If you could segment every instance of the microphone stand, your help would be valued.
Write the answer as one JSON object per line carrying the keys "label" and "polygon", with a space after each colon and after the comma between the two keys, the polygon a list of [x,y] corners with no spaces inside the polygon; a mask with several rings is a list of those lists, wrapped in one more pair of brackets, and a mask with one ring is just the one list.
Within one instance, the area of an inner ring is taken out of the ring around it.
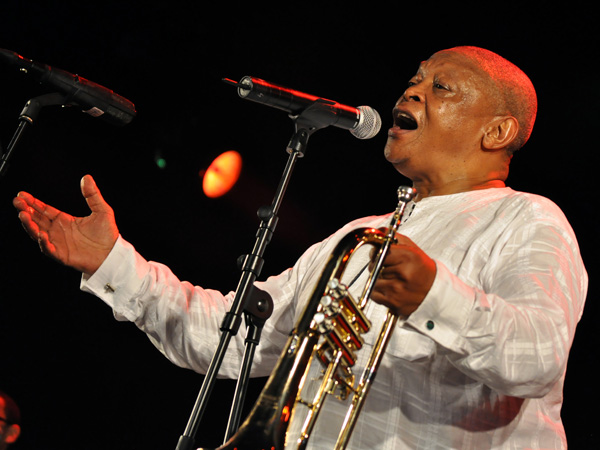
{"label": "microphone stand", "polygon": [[[266,247],[272,239],[278,220],[278,213],[293,171],[298,159],[304,156],[309,138],[314,132],[333,123],[334,119],[327,104],[317,101],[296,116],[289,116],[294,122],[295,130],[287,146],[288,159],[270,207],[261,207],[258,212],[261,222],[258,229],[252,253],[241,257],[241,269],[242,273],[231,308],[226,314],[220,328],[222,332],[218,346],[213,356],[186,427],[177,444],[176,450],[193,450],[195,446],[195,436],[215,383],[218,372],[232,337],[236,335],[240,327],[243,311],[247,314],[249,326],[246,351],[242,365],[236,391],[225,439],[226,441],[237,429],[242,406],[240,403],[244,398],[255,348],[259,341],[262,324],[271,315],[262,314],[257,318],[255,313],[266,307],[259,304],[251,305],[251,295],[254,288],[253,284],[260,274],[264,263],[263,257]],[[271,301],[271,306],[265,306],[272,311],[272,300],[253,295],[253,300]],[[257,322],[259,327],[254,328]]]}
{"label": "microphone stand", "polygon": [[49,93],[29,100],[24,107],[19,117],[19,124],[7,148],[6,152],[3,155],[0,148],[0,177],[4,176],[8,167],[8,162],[15,148],[27,126],[32,124],[37,118],[42,107],[49,106],[64,105],[67,96],[57,93]]}
{"label": "microphone stand", "polygon": [[246,339],[246,345],[237,384],[234,394],[234,398],[227,426],[224,443],[237,431],[241,419],[242,411],[249,382],[251,366],[253,361],[256,346],[259,344],[261,332],[265,322],[271,316],[273,309],[273,301],[270,295],[266,292],[254,287],[247,306],[244,311],[245,319],[248,329]]}

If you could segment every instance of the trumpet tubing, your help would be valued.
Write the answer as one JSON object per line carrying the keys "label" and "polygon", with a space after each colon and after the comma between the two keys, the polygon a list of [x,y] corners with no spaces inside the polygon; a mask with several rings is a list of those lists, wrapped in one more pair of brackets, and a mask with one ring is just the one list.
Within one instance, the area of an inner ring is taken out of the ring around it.
{"label": "trumpet tubing", "polygon": [[[398,190],[398,206],[386,230],[363,228],[352,231],[342,238],[329,257],[318,281],[282,352],[281,356],[251,412],[235,434],[219,450],[280,450],[290,448],[305,449],[327,396],[333,396],[343,401],[349,399],[350,403],[334,449],[342,449],[346,447],[397,321],[397,317],[389,310],[358,383],[352,369],[357,360],[356,353],[364,347],[363,335],[370,330],[372,325],[364,311],[388,250],[393,243],[407,203],[415,197],[415,190],[402,185]],[[355,299],[342,282],[342,277],[353,253],[364,245],[373,246],[377,251],[371,263],[369,275],[360,297]],[[320,382],[316,388],[306,388],[310,370],[319,372]],[[292,437],[289,431],[292,423],[301,423],[297,437]]]}

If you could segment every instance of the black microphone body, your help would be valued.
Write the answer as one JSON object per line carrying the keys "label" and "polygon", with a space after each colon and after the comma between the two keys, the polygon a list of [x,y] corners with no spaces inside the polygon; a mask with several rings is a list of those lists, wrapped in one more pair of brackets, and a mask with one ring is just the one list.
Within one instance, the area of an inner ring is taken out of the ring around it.
{"label": "black microphone body", "polygon": [[238,95],[242,98],[270,106],[287,112],[292,116],[297,116],[307,109],[316,104],[324,106],[326,111],[324,115],[324,126],[332,125],[336,127],[349,130],[352,134],[360,139],[367,139],[376,135],[381,127],[381,119],[377,111],[367,106],[353,107],[341,104],[334,101],[315,96],[274,84],[258,78],[247,76],[237,83]]}
{"label": "black microphone body", "polygon": [[68,72],[48,65],[35,62],[21,56],[11,51],[0,49],[0,57],[5,61],[39,77],[40,83],[50,85],[66,95],[65,104],[75,104],[80,106],[84,112],[95,117],[99,117],[108,122],[119,126],[127,124],[132,121],[136,114],[135,106],[132,102],[115,93],[111,90],[77,75]]}

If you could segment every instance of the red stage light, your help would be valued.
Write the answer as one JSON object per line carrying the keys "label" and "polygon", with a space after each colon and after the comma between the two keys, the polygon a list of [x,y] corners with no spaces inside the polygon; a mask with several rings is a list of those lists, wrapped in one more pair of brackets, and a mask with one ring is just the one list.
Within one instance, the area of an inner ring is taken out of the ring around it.
{"label": "red stage light", "polygon": [[242,160],[241,155],[237,152],[232,150],[223,153],[216,158],[210,165],[203,175],[203,190],[206,196],[212,198],[220,197],[226,193],[234,186],[238,179],[241,172]]}

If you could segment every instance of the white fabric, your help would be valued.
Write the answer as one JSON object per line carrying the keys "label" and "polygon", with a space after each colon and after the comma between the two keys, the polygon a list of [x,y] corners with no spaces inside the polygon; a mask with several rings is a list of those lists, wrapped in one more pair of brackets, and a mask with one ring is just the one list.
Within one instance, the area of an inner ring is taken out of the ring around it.
{"label": "white fabric", "polygon": [[[399,229],[436,261],[437,275],[431,290],[419,308],[407,320],[398,325],[348,447],[354,449],[563,449],[567,446],[560,416],[563,386],[568,354],[583,309],[588,279],[573,231],[557,206],[545,198],[501,188],[427,198],[409,206],[410,213]],[[82,289],[98,296],[113,308],[116,319],[133,321],[173,363],[201,372],[205,371],[219,339],[218,327],[234,293],[224,295],[179,281],[167,267],[145,260],[121,237],[109,257],[93,277],[82,279]],[[328,239],[311,247],[290,270],[259,284],[274,297],[275,311],[265,326],[255,360],[254,376],[268,375],[322,269],[322,264],[340,238],[353,228],[386,226],[390,216],[362,218],[349,224]],[[344,415],[346,407],[328,399],[311,441],[311,448],[331,449],[338,428],[331,425]],[[244,339],[243,332],[232,344],[223,364],[221,376],[237,377]],[[375,324],[365,340],[372,344],[386,309],[371,302],[367,313]],[[346,272],[358,273],[368,255],[357,255]],[[357,374],[369,351],[368,345],[359,355]]]}

